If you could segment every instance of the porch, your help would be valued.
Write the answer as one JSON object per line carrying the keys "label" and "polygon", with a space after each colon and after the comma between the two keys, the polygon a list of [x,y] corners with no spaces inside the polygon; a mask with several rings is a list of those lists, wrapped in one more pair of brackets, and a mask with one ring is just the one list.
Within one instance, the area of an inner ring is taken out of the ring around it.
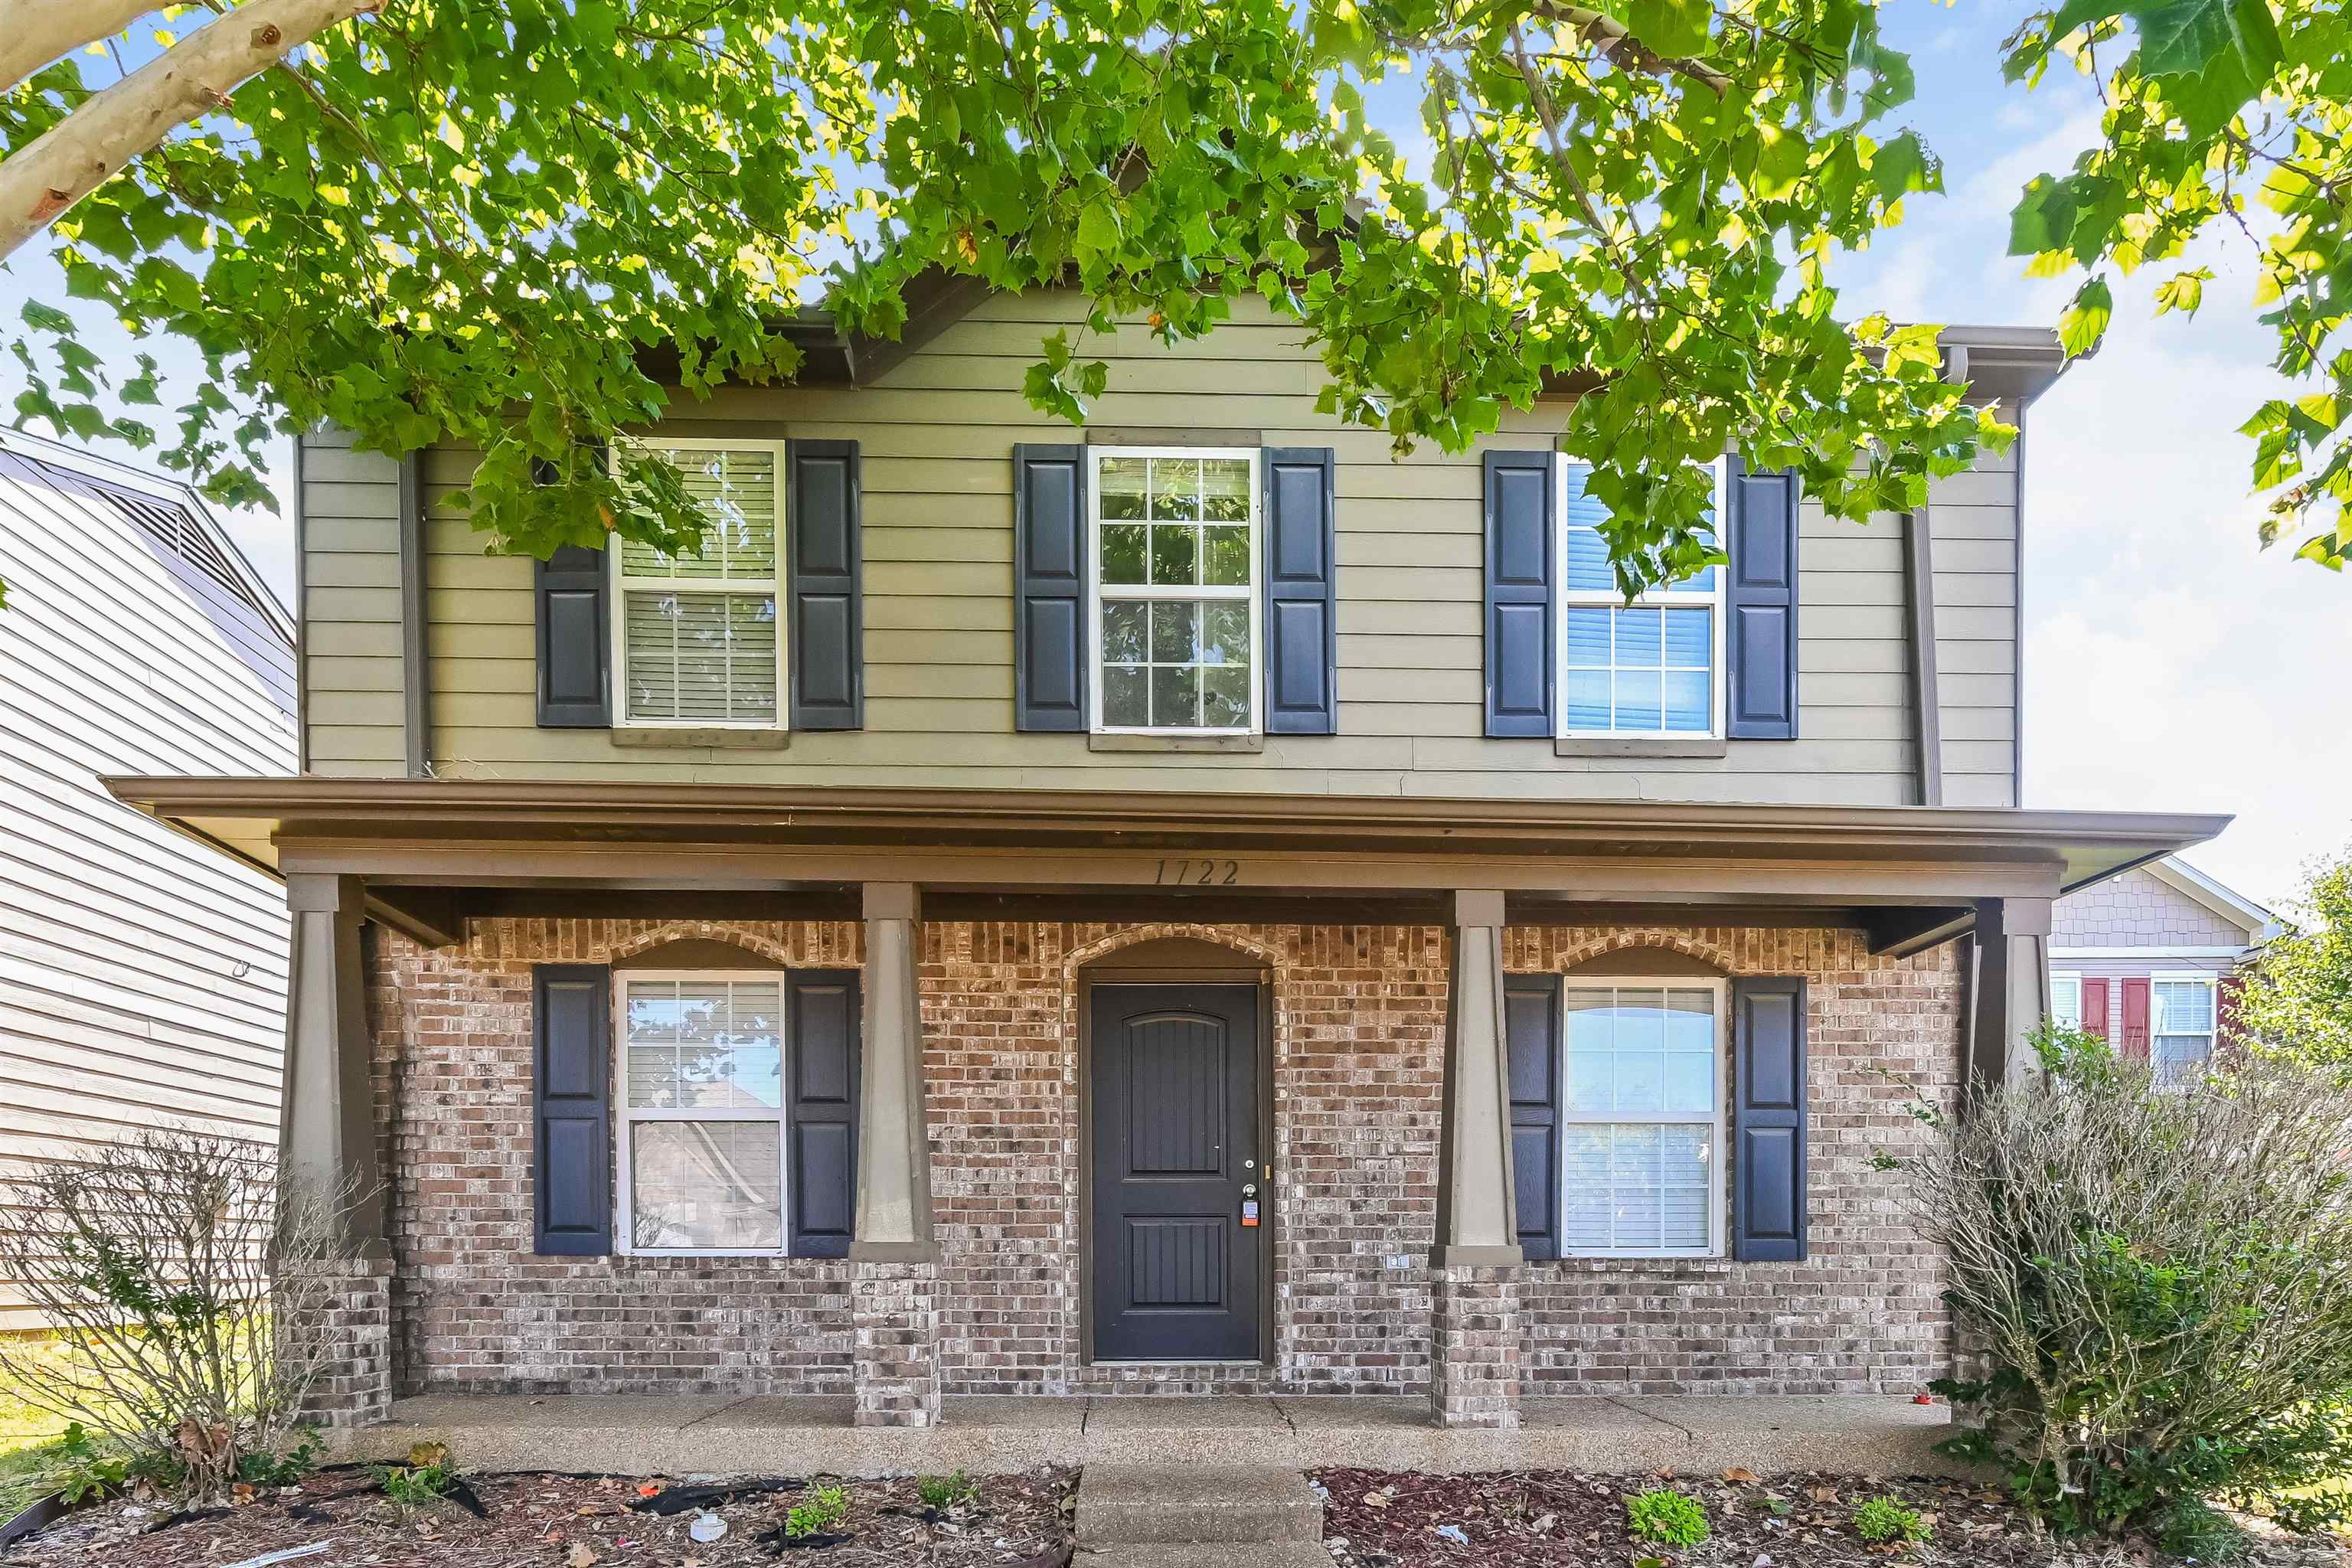
{"label": "porch", "polygon": [[1968,1474],[1933,1447],[1950,1433],[1948,1409],[1896,1397],[1526,1396],[1517,1432],[1435,1424],[1427,1398],[1366,1396],[945,1396],[939,1425],[926,1428],[856,1426],[854,1396],[549,1396],[454,1394],[396,1400],[386,1423],[334,1433],[341,1458],[397,1460],[416,1442],[442,1442],[469,1472],[536,1469],[635,1475],[1003,1473],[1040,1466],[1154,1465],[1289,1471],[1334,1467],[1453,1473],[1529,1468],[1604,1473],[1712,1474],[1738,1465],[1761,1475],[1820,1469],[1867,1475]]}

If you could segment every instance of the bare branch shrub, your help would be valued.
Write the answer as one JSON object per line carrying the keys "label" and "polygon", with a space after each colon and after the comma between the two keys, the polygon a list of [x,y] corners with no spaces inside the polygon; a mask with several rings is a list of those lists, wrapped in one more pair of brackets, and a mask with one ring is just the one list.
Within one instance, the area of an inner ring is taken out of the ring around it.
{"label": "bare branch shrub", "polygon": [[281,1192],[270,1150],[250,1142],[187,1131],[147,1131],[108,1146],[90,1161],[40,1160],[10,1181],[12,1211],[0,1226],[0,1276],[18,1282],[26,1298],[77,1350],[72,1356],[37,1355],[0,1340],[0,1370],[28,1404],[89,1427],[131,1461],[134,1474],[180,1479],[193,1496],[217,1497],[252,1463],[264,1464],[289,1447],[331,1351],[326,1314],[339,1291],[351,1192]]}
{"label": "bare branch shrub", "polygon": [[2213,1500],[2270,1508],[2293,1528],[2315,1528],[2338,1501],[2287,1495],[2347,1469],[2352,1452],[2352,1098],[2339,1073],[2270,1061],[2180,1090],[2159,1087],[2143,1064],[2118,1059],[2097,1038],[2051,1026],[2039,1041],[2050,1078],[1987,1091],[1958,1119],[1931,1117],[1938,1135],[1910,1166],[1908,1205],[1918,1232],[1949,1256],[1949,1300],[1963,1343],[1982,1354],[1984,1375],[1938,1385],[1982,1425],[1956,1442],[1956,1452],[2005,1465],[2020,1497],[2062,1531],[2168,1531]]}

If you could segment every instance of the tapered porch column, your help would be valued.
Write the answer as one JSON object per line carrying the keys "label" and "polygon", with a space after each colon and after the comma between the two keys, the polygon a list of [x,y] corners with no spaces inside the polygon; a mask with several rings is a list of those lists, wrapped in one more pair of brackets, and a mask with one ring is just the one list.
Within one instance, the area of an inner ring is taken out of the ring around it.
{"label": "tapered porch column", "polygon": [[290,921],[287,1030],[281,1078],[280,1173],[289,1194],[341,1205],[342,1250],[326,1325],[331,1345],[327,1365],[312,1397],[311,1415],[332,1426],[359,1426],[386,1418],[392,1397],[389,1292],[391,1268],[377,1150],[361,931],[364,888],[356,877],[297,874],[285,881]]}
{"label": "tapered porch column", "polygon": [[939,1255],[935,1239],[917,966],[920,940],[919,890],[908,883],[867,883],[864,889],[866,970],[856,1217],[850,1254],[854,1274],[856,1420],[859,1426],[925,1427],[937,1424],[940,1412],[937,1303]]}
{"label": "tapered porch column", "polygon": [[1517,1428],[1522,1339],[1517,1292],[1525,1257],[1517,1238],[1502,964],[1504,899],[1500,890],[1480,889],[1455,893],[1444,1089],[1436,1244],[1432,1258],[1432,1407],[1439,1425],[1511,1430]]}
{"label": "tapered porch column", "polygon": [[2046,899],[2001,899],[1979,901],[1973,944],[1968,1072],[1972,1080],[1988,1086],[2020,1080],[2040,1069],[2029,1038],[2049,1014],[2048,942],[2052,927],[2053,900]]}

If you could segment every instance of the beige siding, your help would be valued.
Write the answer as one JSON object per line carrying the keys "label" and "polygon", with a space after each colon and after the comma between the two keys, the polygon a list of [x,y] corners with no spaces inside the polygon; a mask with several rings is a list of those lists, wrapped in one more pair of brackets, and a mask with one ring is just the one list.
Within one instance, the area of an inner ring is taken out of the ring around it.
{"label": "beige siding", "polygon": [[1956,806],[2010,806],[2015,804],[2019,639],[2017,447],[2006,456],[1981,458],[1973,471],[1933,482],[1929,507],[1936,605],[1937,656],[1945,804]]}
{"label": "beige siding", "polygon": [[[795,734],[784,752],[617,748],[605,733],[535,727],[530,562],[488,554],[480,536],[438,503],[468,478],[471,455],[453,449],[426,454],[427,611],[436,772],[445,776],[626,776],[748,782],[1182,789],[1900,804],[1915,799],[1916,741],[1907,706],[1904,563],[1898,526],[1832,524],[1809,507],[1802,524],[1801,741],[1731,743],[1723,758],[1559,758],[1549,742],[1483,738],[1479,457],[1423,449],[1398,460],[1378,433],[1345,428],[1313,410],[1323,373],[1297,331],[1256,306],[1205,342],[1164,351],[1134,328],[1081,345],[1111,360],[1110,389],[1093,413],[1097,430],[1230,432],[1253,444],[1330,446],[1339,453],[1339,735],[1267,739],[1259,754],[1094,752],[1084,736],[1013,732],[1011,447],[1085,437],[1029,409],[1016,387],[1043,332],[1076,320],[1071,299],[1034,295],[992,301],[869,388],[737,388],[682,409],[668,427],[685,435],[852,437],[862,443],[865,504],[866,729],[857,733]],[[311,560],[338,557],[310,586],[313,763],[321,771],[397,773],[400,763],[397,599],[392,473],[343,453],[331,527],[314,516]],[[1498,445],[1547,446],[1561,415],[1553,405],[1508,420]],[[1964,670],[1982,663],[1975,633],[1948,644]],[[1964,601],[1979,574],[1955,567],[1951,595]],[[2006,476],[1991,470],[1965,483],[2005,491]],[[1976,702],[1948,702],[1948,727]]]}
{"label": "beige siding", "polygon": [[[110,799],[97,780],[118,773],[285,774],[295,766],[293,721],[279,704],[292,675],[292,652],[255,616],[200,578],[175,574],[142,531],[103,501],[63,495],[47,484],[0,472],[0,576],[9,590],[0,626],[0,1164],[32,1154],[67,1153],[157,1122],[184,1123],[266,1141],[274,1140],[287,967],[286,915],[277,883]],[[37,1326],[0,1280],[0,1329]]]}
{"label": "beige siding", "polygon": [[398,465],[387,456],[352,449],[347,433],[326,428],[301,437],[303,678],[309,715],[308,765],[316,773],[346,776],[399,776],[404,770],[398,528]]}

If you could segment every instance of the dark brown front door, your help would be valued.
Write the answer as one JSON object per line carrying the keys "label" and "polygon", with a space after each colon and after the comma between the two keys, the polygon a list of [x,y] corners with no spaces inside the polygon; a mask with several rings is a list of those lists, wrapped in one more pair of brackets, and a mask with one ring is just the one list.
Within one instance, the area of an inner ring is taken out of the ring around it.
{"label": "dark brown front door", "polygon": [[[1261,1101],[1257,988],[1244,984],[1097,984],[1092,988],[1091,1055],[1095,1354],[1104,1360],[1195,1361],[1261,1358],[1262,1257],[1271,1195],[1259,1142]],[[1261,1224],[1244,1225],[1244,1204],[1255,1196]]]}

